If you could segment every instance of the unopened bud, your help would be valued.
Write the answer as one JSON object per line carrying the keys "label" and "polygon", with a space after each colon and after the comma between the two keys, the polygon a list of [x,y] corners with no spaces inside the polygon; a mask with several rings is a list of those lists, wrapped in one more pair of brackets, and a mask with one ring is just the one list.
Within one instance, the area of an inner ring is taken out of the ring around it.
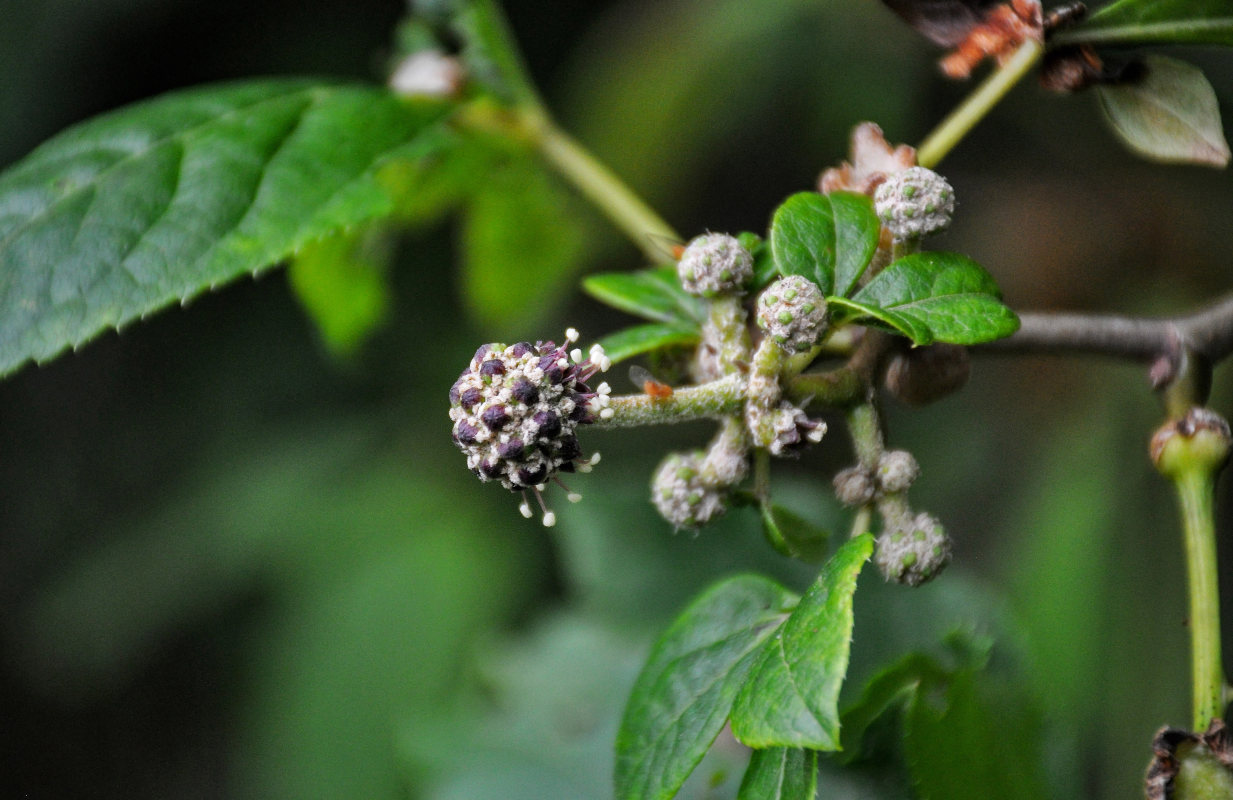
{"label": "unopened bud", "polygon": [[684,250],[678,263],[678,274],[683,288],[689,293],[705,297],[737,293],[743,290],[743,285],[753,274],[752,256],[735,238],[726,234],[708,233],[693,239]]}
{"label": "unopened bud", "polygon": [[937,401],[957,391],[965,385],[970,374],[970,360],[967,348],[955,344],[940,343],[901,352],[892,357],[886,370],[885,385],[892,396],[910,406],[921,406]]}
{"label": "unopened bud", "polygon": [[901,240],[918,238],[943,230],[949,226],[954,209],[954,192],[947,180],[937,173],[923,167],[912,167],[892,175],[876,189],[874,197],[876,214],[895,239]]}
{"label": "unopened bud", "polygon": [[905,491],[913,484],[919,475],[920,469],[918,463],[911,453],[903,450],[885,451],[879,458],[876,469],[876,481],[880,490],[887,493],[897,493]]}
{"label": "unopened bud", "polygon": [[765,289],[758,298],[757,323],[770,339],[789,352],[807,351],[819,342],[827,328],[828,309],[826,301],[820,289],[813,281],[798,275],[791,275],[777,280]]}
{"label": "unopened bud", "polygon": [[949,562],[951,555],[950,540],[941,524],[928,513],[920,513],[907,525],[886,530],[878,539],[875,561],[887,580],[893,580],[911,586],[917,586],[935,577]]}
{"label": "unopened bud", "polygon": [[1174,478],[1188,471],[1198,469],[1212,471],[1219,470],[1229,459],[1231,441],[1230,426],[1224,418],[1209,409],[1195,406],[1191,408],[1182,418],[1167,422],[1153,435],[1149,449],[1151,458],[1157,469],[1163,476]]}
{"label": "unopened bud", "polygon": [[854,507],[863,506],[871,502],[875,496],[876,488],[872,473],[864,467],[858,465],[841,470],[834,476],[833,483],[837,497],[845,506]]}

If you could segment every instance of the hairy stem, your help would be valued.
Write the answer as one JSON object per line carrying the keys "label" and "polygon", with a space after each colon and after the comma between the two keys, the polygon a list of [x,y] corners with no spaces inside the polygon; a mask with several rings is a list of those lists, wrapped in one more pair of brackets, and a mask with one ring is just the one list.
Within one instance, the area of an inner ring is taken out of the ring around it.
{"label": "hairy stem", "polygon": [[987,78],[982,85],[936,127],[917,148],[917,161],[921,166],[934,168],[1008,92],[1011,88],[1031,70],[1043,54],[1044,48],[1041,42],[1030,40],[1020,46],[1008,61]]}
{"label": "hairy stem", "polygon": [[1193,730],[1205,730],[1212,719],[1220,717],[1224,706],[1224,674],[1222,665],[1217,564],[1213,510],[1214,476],[1211,469],[1190,469],[1177,476],[1174,482],[1181,506],[1187,569],[1189,601],[1189,629],[1191,634],[1193,706]]}

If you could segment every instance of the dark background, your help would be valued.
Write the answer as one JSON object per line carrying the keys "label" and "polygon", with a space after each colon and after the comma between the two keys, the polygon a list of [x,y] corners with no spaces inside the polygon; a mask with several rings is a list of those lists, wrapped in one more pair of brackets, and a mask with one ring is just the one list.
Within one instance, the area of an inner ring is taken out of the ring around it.
{"label": "dark background", "polygon": [[[552,337],[570,323],[598,336],[622,322],[572,290],[564,302],[528,309],[521,330],[500,329],[463,311],[450,222],[411,237],[399,249],[393,319],[356,359],[330,358],[277,270],[129,326],[40,368],[28,366],[0,386],[0,796],[41,798],[342,797],[607,797],[615,717],[647,645],[673,611],[707,580],[738,569],[770,570],[800,586],[809,570],[779,563],[743,513],[696,537],[672,534],[645,503],[645,483],[665,447],[702,443],[706,428],[593,438],[606,457],[552,536],[516,515],[511,497],[470,480],[447,435],[445,390],[479,342]],[[977,357],[970,387],[935,408],[890,411],[892,442],[915,451],[925,470],[913,499],[945,521],[956,542],[956,562],[941,580],[908,601],[867,574],[869,608],[858,621],[855,665],[898,635],[897,603],[934,604],[985,625],[987,597],[1056,737],[1046,749],[1058,796],[1123,797],[1136,792],[1156,726],[1186,723],[1189,693],[1181,559],[1171,497],[1145,459],[1145,442],[1161,416],[1142,369],[1094,361]],[[873,0],[550,3],[521,0],[504,4],[532,69],[559,118],[683,231],[762,229],[775,204],[845,155],[848,130],[860,119],[878,120],[893,141],[918,142],[969,88],[938,77],[934,52]],[[954,228],[935,246],[966,252],[989,268],[1013,307],[1175,314],[1226,290],[1233,187],[1226,172],[1147,164],[1124,153],[1101,124],[1093,97],[1056,97],[1024,85],[943,164],[961,203]],[[0,6],[0,164],[9,164],[68,124],[127,103],[193,84],[283,73],[381,79],[399,2],[4,1]],[[842,526],[820,475],[848,458],[837,427],[822,453],[780,469],[783,497]],[[1233,59],[1217,52],[1177,52],[1206,67],[1227,115],[1233,104]],[[641,267],[636,251],[604,233],[580,270]],[[1213,406],[1228,413],[1230,380],[1219,371]]]}

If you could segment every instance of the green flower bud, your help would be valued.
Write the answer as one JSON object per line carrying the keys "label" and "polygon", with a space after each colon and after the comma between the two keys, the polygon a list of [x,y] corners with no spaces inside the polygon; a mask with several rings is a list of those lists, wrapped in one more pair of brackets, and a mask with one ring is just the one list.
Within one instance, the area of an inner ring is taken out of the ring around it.
{"label": "green flower bud", "polygon": [[877,549],[875,561],[887,580],[893,580],[911,586],[917,586],[932,579],[949,563],[951,556],[950,540],[939,521],[927,513],[919,513],[909,524],[888,528],[877,540]]}
{"label": "green flower bud", "polygon": [[876,479],[878,487],[884,493],[897,493],[905,491],[913,484],[919,475],[920,469],[916,460],[909,452],[902,450],[885,451],[879,458],[876,469]]}
{"label": "green flower bud", "polygon": [[687,528],[694,529],[723,515],[727,511],[728,492],[706,484],[703,478],[704,454],[699,451],[692,453],[672,453],[662,461],[653,478],[651,487],[652,501],[662,517],[677,529]]}
{"label": "green flower bud", "polygon": [[1230,426],[1224,418],[1207,408],[1193,406],[1181,419],[1167,422],[1154,434],[1149,448],[1152,461],[1163,476],[1173,478],[1192,469],[1218,470],[1229,460],[1231,440]]}
{"label": "green flower bud", "polygon": [[757,323],[769,338],[789,352],[807,351],[819,342],[827,328],[828,314],[827,303],[818,286],[803,276],[793,275],[779,279],[766,288],[758,299]]}
{"label": "green flower bud", "polygon": [[685,249],[678,263],[678,274],[682,287],[689,293],[705,297],[741,293],[744,284],[753,275],[753,263],[751,254],[733,237],[726,234],[708,233],[693,239]]}
{"label": "green flower bud", "polygon": [[949,226],[954,210],[954,191],[948,182],[940,175],[924,167],[913,167],[892,175],[876,189],[874,200],[876,213],[895,239],[900,240],[918,238],[943,230]]}

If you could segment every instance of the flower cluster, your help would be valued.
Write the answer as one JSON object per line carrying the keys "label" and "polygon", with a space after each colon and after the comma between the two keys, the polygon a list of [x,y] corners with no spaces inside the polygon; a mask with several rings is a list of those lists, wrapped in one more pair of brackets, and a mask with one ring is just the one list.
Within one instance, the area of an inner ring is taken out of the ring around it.
{"label": "flower cluster", "polygon": [[896,526],[885,531],[877,540],[876,563],[886,578],[911,586],[917,586],[935,577],[951,559],[951,542],[940,522],[928,513],[921,512],[911,519],[910,523]]}
{"label": "flower cluster", "polygon": [[779,279],[766,288],[758,298],[757,323],[770,339],[789,352],[804,352],[816,345],[826,331],[828,316],[827,303],[816,283],[802,276],[790,275]]}
{"label": "flower cluster", "polygon": [[554,525],[556,516],[543,505],[542,492],[549,478],[559,483],[558,472],[588,471],[599,455],[584,459],[576,434],[578,427],[611,416],[608,385],[602,382],[593,390],[586,384],[596,373],[606,370],[611,363],[599,345],[594,346],[585,360],[580,349],[567,350],[578,338],[577,330],[569,329],[563,346],[550,342],[483,345],[449,391],[454,441],[467,457],[467,467],[483,481],[497,481],[508,490],[525,492],[520,509],[525,517],[533,515],[528,494],[534,495],[543,512],[544,525]]}
{"label": "flower cluster", "polygon": [[684,250],[678,263],[678,275],[682,286],[687,292],[704,297],[708,297],[739,292],[744,284],[753,274],[752,255],[733,237],[726,234],[708,233],[693,239]]}
{"label": "flower cluster", "polygon": [[923,167],[912,167],[891,176],[877,188],[874,195],[875,209],[883,224],[897,240],[914,239],[949,228],[955,205],[954,192],[950,184],[939,174]]}

